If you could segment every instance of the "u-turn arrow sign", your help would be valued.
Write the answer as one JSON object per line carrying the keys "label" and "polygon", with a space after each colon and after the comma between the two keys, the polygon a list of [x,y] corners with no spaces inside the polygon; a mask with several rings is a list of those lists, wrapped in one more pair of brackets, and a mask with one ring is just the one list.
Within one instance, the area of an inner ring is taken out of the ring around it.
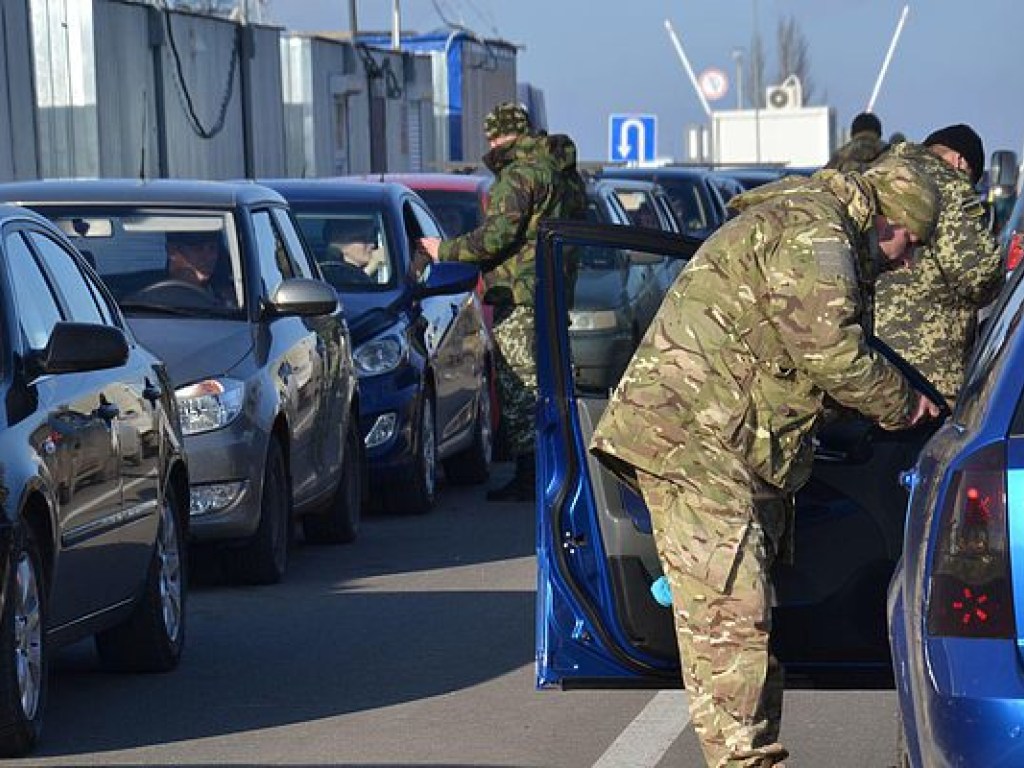
{"label": "u-turn arrow sign", "polygon": [[656,116],[647,114],[612,114],[609,119],[609,161],[614,162],[652,162],[656,155]]}

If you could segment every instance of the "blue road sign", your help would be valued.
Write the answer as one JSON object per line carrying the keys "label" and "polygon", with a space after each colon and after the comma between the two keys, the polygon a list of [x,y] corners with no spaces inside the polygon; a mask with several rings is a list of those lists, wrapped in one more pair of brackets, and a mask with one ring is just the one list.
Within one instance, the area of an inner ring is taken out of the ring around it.
{"label": "blue road sign", "polygon": [[609,160],[613,162],[652,162],[656,156],[656,116],[639,114],[612,114],[609,119]]}

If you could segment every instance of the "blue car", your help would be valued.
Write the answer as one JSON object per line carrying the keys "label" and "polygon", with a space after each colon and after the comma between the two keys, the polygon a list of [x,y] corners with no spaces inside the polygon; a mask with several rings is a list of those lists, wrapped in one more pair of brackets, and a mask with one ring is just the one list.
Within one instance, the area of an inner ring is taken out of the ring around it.
{"label": "blue car", "polygon": [[1024,766],[1024,601],[1017,594],[1024,586],[1024,389],[1024,333],[1019,332],[1024,315],[1024,282],[1016,271],[996,306],[968,373],[963,393],[951,418],[925,446],[917,464],[904,477],[910,492],[904,553],[890,588],[888,608],[891,646],[903,728],[903,766],[985,766]]}
{"label": "blue car", "polygon": [[442,230],[419,195],[399,183],[344,180],[280,180],[263,182],[286,198],[324,275],[339,293],[352,337],[353,358],[360,381],[359,411],[369,475],[369,504],[385,511],[423,513],[433,508],[441,467],[449,484],[483,483],[488,477],[493,445],[493,346],[475,289],[480,278],[476,266],[456,263],[434,263],[419,273],[414,262],[416,244],[422,236],[442,237]]}
{"label": "blue car", "polygon": [[[680,685],[679,661],[671,611],[657,602],[649,589],[662,574],[651,534],[650,516],[641,499],[601,467],[586,451],[589,436],[608,402],[608,390],[588,386],[569,327],[578,300],[592,301],[564,284],[577,271],[573,265],[627,262],[645,263],[661,257],[687,261],[702,241],[681,235],[587,222],[547,222],[538,239],[537,325],[539,361],[537,549],[538,570],[536,671],[538,687]],[[892,672],[885,617],[887,587],[901,553],[907,496],[898,478],[911,467],[930,431],[885,432],[857,414],[835,411],[818,435],[813,477],[797,498],[796,563],[779,566],[774,575],[778,602],[774,612],[774,650],[786,666],[788,684],[892,685]]]}

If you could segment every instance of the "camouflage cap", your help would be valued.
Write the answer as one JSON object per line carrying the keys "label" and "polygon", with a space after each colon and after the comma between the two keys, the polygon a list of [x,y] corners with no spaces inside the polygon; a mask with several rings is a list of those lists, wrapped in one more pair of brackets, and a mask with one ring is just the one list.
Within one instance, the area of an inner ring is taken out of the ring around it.
{"label": "camouflage cap", "polygon": [[904,226],[923,242],[929,241],[934,231],[940,208],[940,198],[937,186],[927,174],[913,163],[903,158],[888,157],[863,172],[863,178],[874,190],[881,214],[895,224]]}
{"label": "camouflage cap", "polygon": [[521,105],[510,102],[503,102],[494,107],[486,117],[484,123],[484,129],[487,139],[491,140],[503,136],[528,134],[531,129],[529,115]]}

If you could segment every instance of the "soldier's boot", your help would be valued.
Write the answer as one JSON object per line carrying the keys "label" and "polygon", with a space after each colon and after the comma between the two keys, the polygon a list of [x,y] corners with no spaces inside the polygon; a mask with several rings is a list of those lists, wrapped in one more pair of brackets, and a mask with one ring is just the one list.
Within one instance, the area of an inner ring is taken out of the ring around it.
{"label": "soldier's boot", "polygon": [[489,490],[486,494],[487,501],[506,502],[526,502],[535,500],[535,457],[533,453],[516,456],[516,469],[513,478],[506,484],[498,488]]}

